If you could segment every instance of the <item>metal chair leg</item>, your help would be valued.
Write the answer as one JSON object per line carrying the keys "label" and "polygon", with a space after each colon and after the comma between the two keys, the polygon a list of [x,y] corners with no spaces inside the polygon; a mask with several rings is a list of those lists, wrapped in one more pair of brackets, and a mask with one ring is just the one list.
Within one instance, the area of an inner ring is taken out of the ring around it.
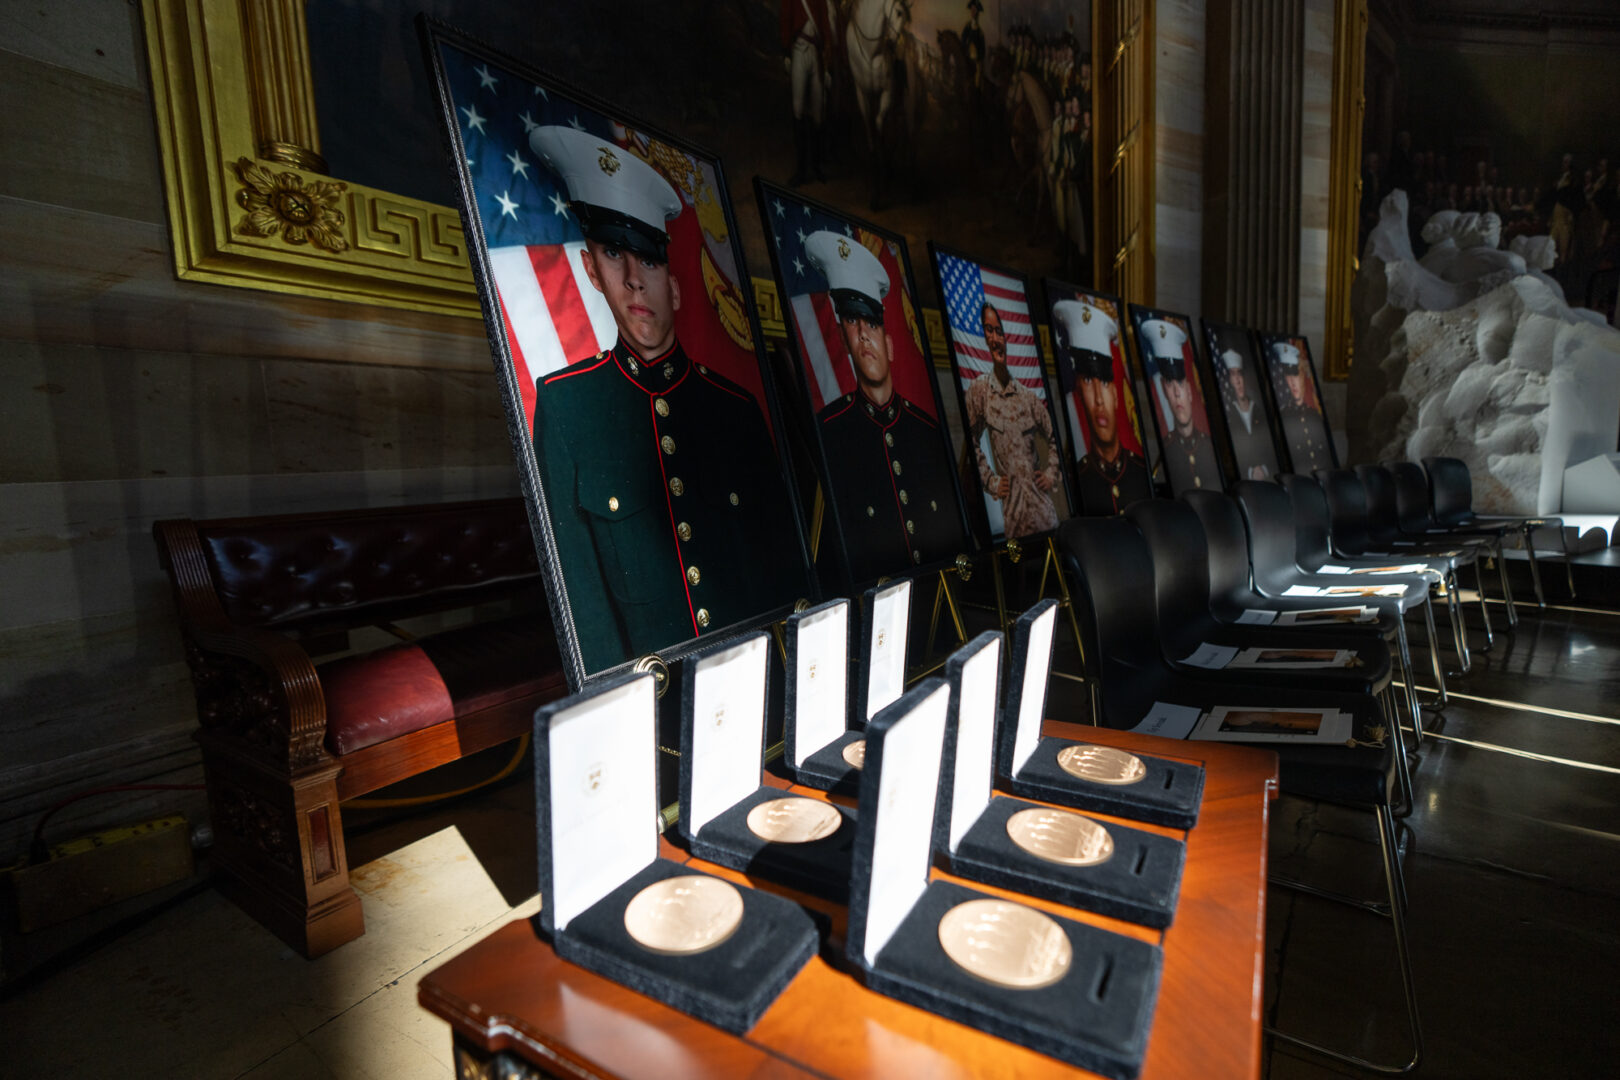
{"label": "metal chair leg", "polygon": [[[1538,564],[1535,555],[1535,547],[1527,530],[1524,536],[1524,543],[1528,559],[1534,592],[1539,610],[1546,610],[1546,601]],[[1566,560],[1567,566],[1567,540],[1565,540]],[[1571,576],[1571,586],[1573,585]]]}
{"label": "metal chair leg", "polygon": [[1426,596],[1421,606],[1427,635],[1427,641],[1431,655],[1432,671],[1436,680],[1437,690],[1436,709],[1444,709],[1448,703],[1448,697],[1443,664],[1440,655],[1437,632],[1430,599]]}
{"label": "metal chair leg", "polygon": [[1412,668],[1410,653],[1403,622],[1397,625],[1397,652],[1396,659],[1399,666],[1408,712],[1411,718],[1417,747],[1421,747],[1424,739],[1424,730],[1422,722],[1421,707],[1417,694]]}
{"label": "metal chair leg", "polygon": [[[1403,1064],[1395,1065],[1378,1063],[1323,1046],[1267,1026],[1267,1033],[1282,1041],[1328,1058],[1383,1075],[1402,1075],[1415,1069],[1422,1057],[1422,1036],[1405,925],[1406,899],[1404,879],[1401,872],[1395,838],[1396,827],[1389,806],[1376,807],[1382,856],[1389,899],[1387,907],[1305,886],[1300,890],[1389,917],[1393,926],[1412,1047],[1411,1057]],[[1273,882],[1286,887],[1301,888],[1301,883],[1273,877]]]}
{"label": "metal chair leg", "polygon": [[1484,626],[1485,642],[1480,651],[1487,653],[1494,644],[1494,634],[1489,612],[1484,583],[1484,569],[1477,556],[1473,566],[1475,573],[1476,588]]}
{"label": "metal chair leg", "polygon": [[1398,713],[1391,708],[1391,695],[1385,694],[1378,698],[1390,739],[1394,742],[1394,754],[1402,802],[1400,810],[1395,812],[1395,816],[1403,818],[1408,816],[1416,809],[1415,791],[1411,774],[1407,748],[1398,721]]}
{"label": "metal chair leg", "polygon": [[1467,643],[1466,632],[1459,603],[1455,571],[1449,573],[1441,586],[1447,600],[1446,608],[1453,640],[1453,646],[1459,661],[1459,674],[1466,675],[1471,671],[1471,658]]}
{"label": "metal chair leg", "polygon": [[1508,625],[1510,630],[1516,629],[1519,621],[1516,610],[1516,605],[1501,542],[1497,541],[1494,547],[1494,557],[1498,568],[1499,578],[1507,611]]}

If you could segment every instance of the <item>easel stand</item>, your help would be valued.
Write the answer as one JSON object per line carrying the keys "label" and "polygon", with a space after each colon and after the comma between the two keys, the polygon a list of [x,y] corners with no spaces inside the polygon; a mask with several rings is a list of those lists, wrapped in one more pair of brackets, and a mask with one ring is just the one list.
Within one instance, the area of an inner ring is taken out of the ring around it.
{"label": "easel stand", "polygon": [[[1048,535],[1044,539],[1041,574],[1035,601],[1045,598],[1045,591],[1049,577],[1056,576],[1059,606],[1067,612],[1083,669],[1086,663],[1083,642],[1071,593],[1058,555],[1054,536]],[[1002,574],[999,561],[1004,555],[1010,564],[1017,564],[1022,560],[1024,552],[1017,539],[1008,539],[1003,546],[992,550],[991,564],[999,625],[1004,633],[1010,633],[1015,616],[1008,611]],[[1055,671],[1055,675],[1085,684],[1087,680],[1084,675],[1076,675]]]}
{"label": "easel stand", "polygon": [[[924,653],[923,666],[907,675],[908,683],[924,677],[942,668],[949,657],[943,657],[936,660],[934,651],[942,606],[949,610],[956,637],[951,651],[967,643],[968,638],[959,605],[950,584],[950,571],[940,569]],[[962,554],[957,556],[954,572],[962,581],[970,581],[972,573],[972,560],[968,555]],[[1000,602],[1000,584],[997,576],[997,595]]]}

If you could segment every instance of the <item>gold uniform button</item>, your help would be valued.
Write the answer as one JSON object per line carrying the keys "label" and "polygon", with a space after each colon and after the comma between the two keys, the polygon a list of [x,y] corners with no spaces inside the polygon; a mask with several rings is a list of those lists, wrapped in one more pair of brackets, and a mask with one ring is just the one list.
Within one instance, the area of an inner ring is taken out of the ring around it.
{"label": "gold uniform button", "polygon": [[690,541],[692,534],[692,530],[689,524],[685,522],[680,522],[677,527],[677,533],[682,541]]}
{"label": "gold uniform button", "polygon": [[669,482],[669,487],[673,495],[680,496],[684,493],[684,482],[678,477],[672,477]]}
{"label": "gold uniform button", "polygon": [[907,491],[902,489],[897,493],[902,505],[909,505],[909,499]]}
{"label": "gold uniform button", "polygon": [[866,508],[866,512],[869,518],[875,517],[875,510],[873,506],[869,505]]}
{"label": "gold uniform button", "polygon": [[611,512],[616,512],[620,506],[619,501],[616,496],[611,496],[608,500],[608,506]]}
{"label": "gold uniform button", "polygon": [[915,523],[911,520],[907,520],[905,524],[908,534],[915,534]]}
{"label": "gold uniform button", "polygon": [[738,494],[732,491],[729,495],[729,501],[732,506],[738,506],[740,502]]}
{"label": "gold uniform button", "polygon": [[700,628],[706,628],[710,622],[710,616],[705,608],[699,608],[695,615],[696,621]]}
{"label": "gold uniform button", "polygon": [[1194,484],[1196,488],[1201,488],[1201,477],[1194,476]]}
{"label": "gold uniform button", "polygon": [[884,439],[887,446],[892,448],[894,445],[894,439],[892,433],[886,432],[884,435]]}
{"label": "gold uniform button", "polygon": [[689,566],[686,571],[686,576],[690,584],[695,586],[700,583],[701,578],[700,569],[695,566]]}
{"label": "gold uniform button", "polygon": [[656,413],[661,417],[667,417],[670,413],[670,408],[667,402],[664,398],[656,398],[654,406]]}
{"label": "gold uniform button", "polygon": [[915,549],[912,553],[914,563],[920,564],[921,560],[921,556],[920,551],[915,551]]}
{"label": "gold uniform button", "polygon": [[667,455],[671,455],[675,452],[676,446],[674,439],[670,436],[666,435],[661,438],[660,442],[663,452]]}
{"label": "gold uniform button", "polygon": [[698,369],[701,374],[707,375],[709,370],[706,366],[699,364]]}
{"label": "gold uniform button", "polygon": [[936,500],[930,500],[930,506],[931,510],[937,512],[938,508]]}
{"label": "gold uniform button", "polygon": [[1112,485],[1111,490],[1112,495],[1116,498],[1119,496],[1120,492],[1118,485]]}
{"label": "gold uniform button", "polygon": [[902,464],[898,461],[894,461],[892,464],[893,471],[896,476],[902,475]]}

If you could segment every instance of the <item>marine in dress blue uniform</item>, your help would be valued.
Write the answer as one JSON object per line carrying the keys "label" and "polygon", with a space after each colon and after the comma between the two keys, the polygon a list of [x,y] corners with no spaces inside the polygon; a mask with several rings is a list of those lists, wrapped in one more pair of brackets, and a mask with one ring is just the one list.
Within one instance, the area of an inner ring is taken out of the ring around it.
{"label": "marine in dress blue uniform", "polygon": [[534,447],[567,595],[588,673],[710,633],[794,602],[808,586],[776,451],[759,404],[748,391],[686,354],[673,332],[673,317],[680,304],[680,284],[669,274],[664,223],[682,211],[677,193],[649,164],[593,136],[566,127],[545,127],[531,133],[531,148],[564,180],[587,243],[586,274],[608,300],[620,333],[614,347],[537,380]]}
{"label": "marine in dress blue uniform", "polygon": [[1326,439],[1326,426],[1321,414],[1305,404],[1305,380],[1309,377],[1298,348],[1290,342],[1282,341],[1271,344],[1275,370],[1281,374],[1284,392],[1278,395],[1280,402],[1279,414],[1294,473],[1309,476],[1316,470],[1333,467]]}
{"label": "marine in dress blue uniform", "polygon": [[1184,346],[1188,339],[1186,333],[1173,323],[1158,318],[1142,322],[1139,336],[1144,352],[1152,355],[1161,378],[1162,387],[1171,407],[1174,427],[1165,440],[1165,456],[1173,492],[1177,494],[1191,490],[1222,490],[1222,478],[1212,439],[1193,426],[1192,390]]}
{"label": "marine in dress blue uniform", "polygon": [[1053,315],[1064,346],[1058,359],[1069,366],[1073,391],[1089,422],[1090,439],[1087,453],[1078,460],[1077,476],[1082,514],[1100,516],[1116,514],[1135,501],[1152,497],[1150,477],[1143,456],[1127,451],[1119,439],[1122,426],[1129,423],[1120,396],[1123,391],[1115,382],[1113,349],[1119,335],[1116,320],[1084,300],[1061,300],[1053,305]]}
{"label": "marine in dress blue uniform", "polygon": [[853,579],[860,582],[949,559],[970,549],[959,516],[951,464],[936,420],[893,388],[890,366],[893,346],[884,328],[882,300],[891,286],[886,271],[876,256],[845,234],[824,230],[811,235],[804,244],[808,259],[826,276],[843,343],[856,375],[857,390],[828,403],[817,416],[829,479]]}

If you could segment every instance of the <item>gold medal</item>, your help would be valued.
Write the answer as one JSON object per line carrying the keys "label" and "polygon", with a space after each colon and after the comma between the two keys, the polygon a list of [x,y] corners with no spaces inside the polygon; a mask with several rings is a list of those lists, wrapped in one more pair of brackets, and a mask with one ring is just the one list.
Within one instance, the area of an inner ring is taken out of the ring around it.
{"label": "gold medal", "polygon": [[856,769],[863,769],[866,749],[865,740],[861,739],[846,745],[842,752],[842,756],[846,763]]}
{"label": "gold medal", "polygon": [[1072,744],[1059,751],[1056,761],[1064,771],[1080,779],[1105,784],[1123,786],[1140,782],[1146,775],[1146,767],[1140,758],[1124,750],[1094,745]]}
{"label": "gold medal", "polygon": [[805,843],[823,839],[834,834],[842,825],[842,816],[834,806],[818,800],[800,797],[785,797],[766,801],[752,808],[746,818],[747,827],[756,836],[766,842],[788,844]]}
{"label": "gold medal", "polygon": [[1008,989],[1036,989],[1057,983],[1068,972],[1073,956],[1072,945],[1062,927],[1045,914],[1014,902],[990,898],[967,901],[954,907],[939,921],[938,934],[942,949],[953,962],[975,977]]}
{"label": "gold medal", "polygon": [[631,938],[649,951],[667,955],[688,955],[702,952],[721,944],[735,932],[743,917],[743,901],[740,892],[728,882],[705,875],[684,875],[661,880],[641,890],[625,908],[624,927]]}
{"label": "gold medal", "polygon": [[1007,834],[1019,848],[1040,859],[1069,866],[1095,866],[1107,861],[1114,853],[1114,844],[1110,835],[1100,823],[1076,813],[1045,807],[1031,807],[1011,815],[1006,825]]}

